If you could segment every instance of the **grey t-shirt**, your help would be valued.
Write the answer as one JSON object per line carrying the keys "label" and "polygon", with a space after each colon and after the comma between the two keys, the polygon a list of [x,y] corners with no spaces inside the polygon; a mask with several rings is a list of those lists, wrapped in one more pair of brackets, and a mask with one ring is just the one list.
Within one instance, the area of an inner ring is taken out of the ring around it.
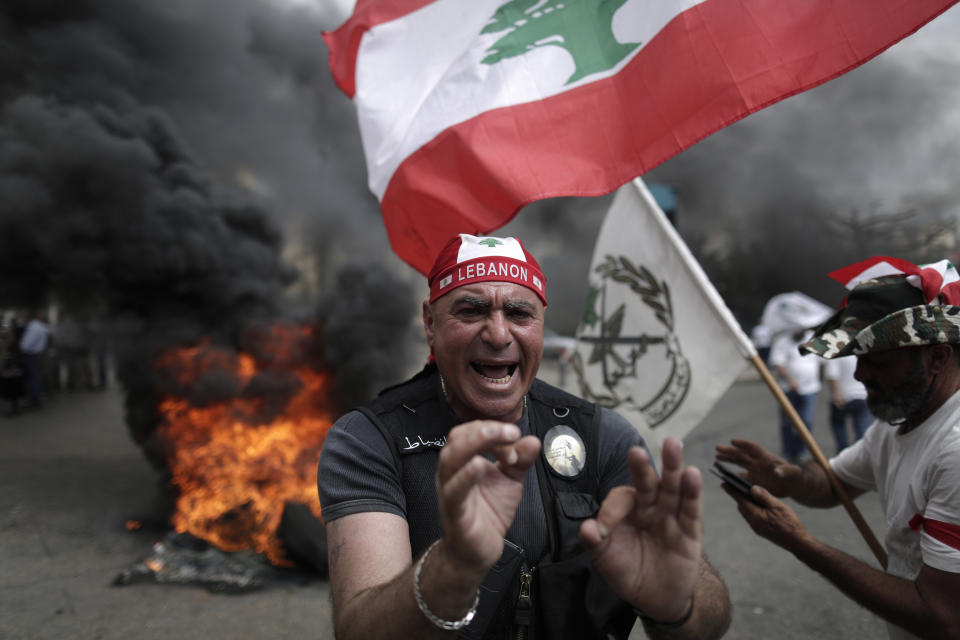
{"label": "grey t-shirt", "polygon": [[[324,443],[318,469],[318,488],[324,522],[329,522],[347,515],[363,512],[388,512],[407,519],[406,501],[402,488],[400,473],[396,467],[390,446],[376,426],[361,412],[351,411],[339,419],[331,428]],[[597,481],[600,502],[614,486],[631,484],[626,454],[632,445],[645,446],[643,439],[630,423],[620,415],[608,409],[601,409],[597,442],[598,449]],[[548,531],[535,467],[531,467],[524,481],[521,504],[506,537],[523,549],[529,562],[534,565],[548,548]],[[524,434],[529,433],[529,419],[526,410],[518,425]]]}

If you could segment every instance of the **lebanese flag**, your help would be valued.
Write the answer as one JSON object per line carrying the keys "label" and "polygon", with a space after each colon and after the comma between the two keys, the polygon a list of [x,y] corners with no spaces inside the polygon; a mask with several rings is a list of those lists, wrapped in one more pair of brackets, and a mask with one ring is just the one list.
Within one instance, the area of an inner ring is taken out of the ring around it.
{"label": "lebanese flag", "polygon": [[456,233],[487,234],[509,222],[520,208],[543,197],[603,195],[642,174],[719,129],[784,98],[827,81],[867,61],[955,4],[957,0],[578,0],[357,0],[352,16],[335,31],[325,33],[332,73],[339,86],[356,104],[371,190],[380,201],[383,217],[394,252],[424,274],[445,242]]}

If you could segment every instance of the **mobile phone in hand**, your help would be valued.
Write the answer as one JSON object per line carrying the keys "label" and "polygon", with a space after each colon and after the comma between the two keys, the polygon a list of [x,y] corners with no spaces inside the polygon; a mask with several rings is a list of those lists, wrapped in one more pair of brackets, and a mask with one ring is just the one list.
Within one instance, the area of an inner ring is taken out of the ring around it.
{"label": "mobile phone in hand", "polygon": [[710,467],[710,471],[733,489],[747,497],[752,501],[759,506],[765,506],[756,499],[751,493],[752,484],[743,479],[727,466],[718,461],[714,461],[713,467]]}

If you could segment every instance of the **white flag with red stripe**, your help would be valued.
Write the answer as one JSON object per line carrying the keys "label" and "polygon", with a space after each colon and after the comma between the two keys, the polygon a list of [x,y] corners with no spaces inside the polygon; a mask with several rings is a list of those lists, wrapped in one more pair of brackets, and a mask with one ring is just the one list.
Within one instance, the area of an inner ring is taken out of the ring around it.
{"label": "white flag with red stripe", "polygon": [[356,104],[371,189],[379,200],[391,244],[399,256],[424,273],[443,244],[457,232],[485,234],[507,223],[522,206],[539,199],[560,196],[592,196],[609,192],[721,128],[786,97],[823,83],[865,62],[955,4],[956,0],[662,0],[357,0],[352,16],[336,30],[325,34],[334,79]]}

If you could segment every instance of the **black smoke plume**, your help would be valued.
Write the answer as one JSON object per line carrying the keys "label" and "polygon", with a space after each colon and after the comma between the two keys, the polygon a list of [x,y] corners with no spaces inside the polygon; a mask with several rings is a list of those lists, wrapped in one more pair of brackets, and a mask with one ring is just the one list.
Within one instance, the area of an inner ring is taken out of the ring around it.
{"label": "black smoke plume", "polygon": [[[402,311],[412,292],[389,270],[377,270],[375,296],[364,295],[372,278],[363,274],[361,255],[378,260],[385,239],[376,229],[376,204],[357,181],[343,178],[360,149],[336,152],[357,127],[343,116],[352,108],[316,86],[329,81],[319,32],[326,27],[322,13],[250,0],[154,3],[113,0],[9,0],[0,7],[0,208],[0,308],[25,308],[53,304],[61,310],[105,316],[113,343],[118,377],[124,389],[129,429],[152,461],[162,466],[162,447],[152,445],[157,395],[178,385],[155,368],[156,358],[168,348],[206,343],[221,349],[254,351],[273,322],[295,322],[320,327],[319,335],[338,344],[329,354],[344,374],[336,374],[344,406],[392,380],[403,367],[411,313]],[[233,395],[291,396],[297,386],[281,372],[259,376],[245,389],[219,375],[206,376],[186,392],[198,403],[221,401]],[[347,318],[371,313],[366,304],[390,310],[389,322],[366,322],[367,336],[340,342],[338,336],[354,333]],[[328,366],[323,340],[303,347],[318,366]],[[299,252],[290,260],[289,228],[299,230]],[[327,129],[319,118],[335,117],[343,124]],[[352,261],[344,276],[336,276],[340,264]],[[316,311],[322,297],[332,306]]]}

